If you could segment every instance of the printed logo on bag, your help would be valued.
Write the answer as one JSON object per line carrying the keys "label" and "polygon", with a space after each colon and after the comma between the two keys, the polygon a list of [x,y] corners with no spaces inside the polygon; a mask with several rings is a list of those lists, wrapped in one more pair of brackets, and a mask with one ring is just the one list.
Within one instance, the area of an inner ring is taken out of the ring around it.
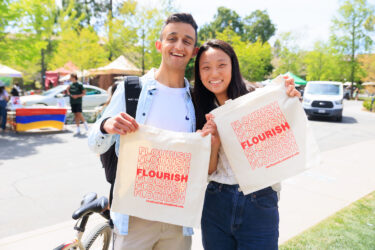
{"label": "printed logo on bag", "polygon": [[187,186],[191,159],[191,153],[187,153],[143,147],[140,147],[139,149],[136,178],[135,181],[134,196],[142,198],[147,202],[170,206],[180,207],[183,208],[185,200]]}
{"label": "printed logo on bag", "polygon": [[276,101],[243,117],[239,120],[232,122],[231,124],[252,169],[253,170],[260,168],[268,168],[295,156],[299,154],[299,150],[293,133],[280,108],[277,101]]}

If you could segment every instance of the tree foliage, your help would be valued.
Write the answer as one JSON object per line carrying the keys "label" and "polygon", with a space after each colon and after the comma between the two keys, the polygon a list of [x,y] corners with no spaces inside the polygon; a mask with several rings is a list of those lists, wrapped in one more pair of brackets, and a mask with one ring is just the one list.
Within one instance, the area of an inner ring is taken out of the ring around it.
{"label": "tree foliage", "polygon": [[271,21],[268,15],[267,11],[263,11],[257,10],[251,13],[247,16],[245,18],[241,18],[236,12],[228,8],[224,7],[219,7],[213,21],[208,24],[202,26],[199,31],[199,40],[204,41],[212,38],[216,38],[218,33],[222,32],[228,27],[241,37],[241,41],[249,41],[253,43],[260,39],[263,43],[269,40],[274,34],[276,29],[274,25]]}
{"label": "tree foliage", "polygon": [[350,71],[349,79],[352,83],[357,79],[361,73],[357,58],[357,55],[370,49],[373,43],[370,34],[374,32],[374,8],[372,5],[368,4],[366,0],[345,0],[338,10],[338,15],[333,20],[331,40],[337,49],[344,54],[348,55]]}
{"label": "tree foliage", "polygon": [[267,41],[275,34],[276,28],[275,26],[270,19],[266,10],[263,11],[257,10],[253,12],[248,16],[244,18],[244,38],[249,41],[252,42],[256,42],[260,37],[260,39],[263,43]]}
{"label": "tree foliage", "polygon": [[359,64],[361,65],[361,69],[365,72],[364,73],[361,79],[362,82],[375,82],[375,54],[363,54],[358,57]]}
{"label": "tree foliage", "polygon": [[304,60],[306,67],[306,80],[311,81],[325,80],[338,81],[344,82],[349,79],[350,73],[348,69],[348,63],[346,59],[345,61],[346,56],[329,44],[325,44],[321,42],[316,42],[313,50],[306,53]]}
{"label": "tree foliage", "polygon": [[259,39],[255,43],[251,43],[246,41],[242,41],[240,36],[228,26],[223,32],[217,34],[217,39],[225,41],[232,45],[237,55],[239,62],[242,76],[246,79],[252,81],[262,81],[272,70],[271,59],[272,61],[272,51],[271,47],[268,42],[264,43]]}
{"label": "tree foliage", "polygon": [[273,71],[273,76],[276,76],[280,74],[284,74],[288,72],[291,72],[297,75],[301,76],[305,74],[304,70],[305,66],[303,60],[305,52],[300,49],[296,42],[298,38],[290,32],[284,32],[286,33],[281,33],[278,39],[275,43],[274,55],[273,64],[275,68],[274,73]]}
{"label": "tree foliage", "polygon": [[[67,0],[61,0],[62,8],[63,11],[69,10],[73,12],[78,16],[82,16],[84,18],[80,19],[79,25],[82,27],[87,27],[89,26],[94,27],[98,27],[104,25],[104,21],[107,17],[108,10],[112,9],[113,5],[112,1],[104,0],[73,0],[75,1]],[[73,5],[70,4],[73,3]]]}
{"label": "tree foliage", "polygon": [[53,50],[53,39],[57,14],[56,4],[54,0],[39,0],[37,1],[28,0],[24,1],[11,1],[9,7],[11,13],[17,13],[10,24],[15,27],[17,33],[8,34],[8,48],[11,49],[12,53],[11,57],[7,60],[11,64],[17,64],[25,74],[26,80],[34,77],[35,73],[38,72],[37,68],[40,67],[42,72],[46,70],[46,64],[51,58]]}
{"label": "tree foliage", "polygon": [[[64,0],[60,1],[50,0],[2,0],[0,4],[0,62],[23,72],[25,82],[39,80],[44,71],[62,67],[66,62],[71,61],[82,69],[88,69],[102,66],[123,54],[138,67],[146,71],[153,67],[158,67],[161,61],[161,54],[155,49],[155,41],[159,39],[164,20],[171,12],[182,11],[175,8],[172,0],[163,0],[154,5],[142,5],[138,0]],[[276,28],[265,10],[256,10],[242,17],[235,11],[225,7],[219,7],[211,22],[201,26],[198,32],[198,45],[212,38],[219,38],[232,44],[238,56],[243,76],[248,80],[255,81],[290,71],[309,80],[366,81],[374,81],[374,58],[372,53],[375,22],[374,7],[365,0],[342,0],[341,5],[332,21],[330,42],[317,42],[311,51],[302,51],[298,45],[298,37],[289,32],[280,34],[273,47],[267,42],[275,34]],[[194,60],[190,60],[186,70],[187,79],[192,79]]]}

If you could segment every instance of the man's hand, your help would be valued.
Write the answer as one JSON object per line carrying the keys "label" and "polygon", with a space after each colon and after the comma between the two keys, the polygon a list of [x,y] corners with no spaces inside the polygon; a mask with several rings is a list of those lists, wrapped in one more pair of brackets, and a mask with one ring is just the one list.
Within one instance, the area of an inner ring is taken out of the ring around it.
{"label": "man's hand", "polygon": [[295,90],[295,86],[294,79],[292,78],[287,77],[289,76],[283,76],[284,80],[285,78],[285,83],[286,89],[287,87],[286,94],[290,97],[296,97],[300,98],[301,97],[301,93],[296,89]]}
{"label": "man's hand", "polygon": [[106,120],[103,126],[103,129],[109,134],[114,134],[125,135],[125,134],[134,132],[139,128],[138,124],[134,118],[129,115],[125,113],[122,112],[117,115]]}

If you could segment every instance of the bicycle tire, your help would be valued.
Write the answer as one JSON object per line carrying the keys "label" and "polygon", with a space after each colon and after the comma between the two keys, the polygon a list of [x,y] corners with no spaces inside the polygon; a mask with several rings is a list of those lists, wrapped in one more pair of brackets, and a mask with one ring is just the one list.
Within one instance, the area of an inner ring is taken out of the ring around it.
{"label": "bicycle tire", "polygon": [[88,249],[92,249],[93,244],[98,242],[96,241],[102,234],[103,238],[102,243],[102,247],[100,248],[95,248],[97,249],[108,250],[110,243],[112,234],[112,230],[108,222],[103,222],[105,223],[98,224],[94,229],[90,231],[90,233],[83,243],[84,248],[88,250]]}

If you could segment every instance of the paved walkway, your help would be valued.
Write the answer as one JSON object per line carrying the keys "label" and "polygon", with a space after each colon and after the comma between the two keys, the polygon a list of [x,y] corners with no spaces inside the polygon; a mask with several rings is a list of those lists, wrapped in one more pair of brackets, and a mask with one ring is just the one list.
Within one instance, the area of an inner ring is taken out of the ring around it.
{"label": "paved walkway", "polygon": [[[374,178],[375,174],[374,161],[373,157],[375,141],[372,140],[348,146],[343,147],[322,153],[322,157],[323,161],[321,165],[283,182],[283,188],[281,193],[280,210],[280,243],[282,243],[326,218],[346,206],[375,190],[375,183]],[[31,249],[52,249],[60,243],[73,238],[74,234],[73,227],[75,222],[69,221],[67,222],[44,228],[34,231],[0,239],[0,249],[4,250]],[[193,240],[193,250],[198,250],[202,249],[201,244],[200,231],[196,230]],[[88,224],[88,228],[102,219],[97,217]]]}

